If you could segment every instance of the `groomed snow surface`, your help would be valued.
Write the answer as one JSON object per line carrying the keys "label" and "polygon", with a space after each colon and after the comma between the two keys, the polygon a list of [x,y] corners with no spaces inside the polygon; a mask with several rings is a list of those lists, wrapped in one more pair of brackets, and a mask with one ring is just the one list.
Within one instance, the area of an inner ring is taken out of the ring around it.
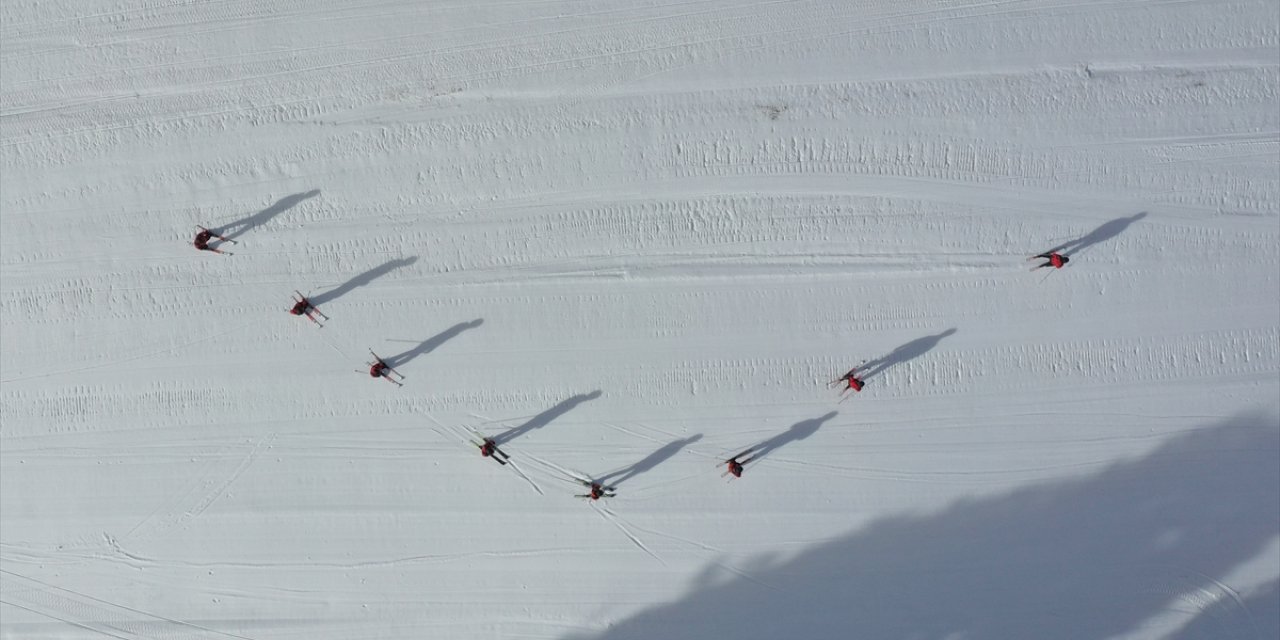
{"label": "groomed snow surface", "polygon": [[[1280,629],[1280,12],[1276,0],[803,0],[768,2],[729,0],[5,0],[0,6],[0,341],[0,637],[7,639],[506,639],[1275,640]],[[235,239],[229,258],[191,248],[197,223]],[[845,401],[826,383],[863,361],[867,388]],[[324,328],[285,313],[299,288],[331,318]],[[367,376],[370,347],[406,376],[403,389]],[[754,444],[762,447],[740,480],[724,476],[721,460]],[[1031,271],[1027,256],[1066,244],[1068,267]],[[590,503],[572,474],[615,484],[618,497]],[[512,465],[481,458],[470,430],[498,438]]]}

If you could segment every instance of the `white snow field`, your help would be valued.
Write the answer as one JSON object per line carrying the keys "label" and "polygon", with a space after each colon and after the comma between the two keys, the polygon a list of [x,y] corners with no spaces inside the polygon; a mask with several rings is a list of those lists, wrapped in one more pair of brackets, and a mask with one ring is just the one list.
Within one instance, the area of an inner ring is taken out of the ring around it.
{"label": "white snow field", "polygon": [[[1275,0],[687,0],[6,0],[0,4],[0,407],[0,637],[7,639],[512,639],[1271,640],[1280,635],[1280,4]],[[287,312],[294,289],[310,294],[330,320],[321,328]],[[222,231],[233,257],[194,250],[195,224]],[[844,401],[827,383],[860,363],[868,387]],[[370,347],[405,376],[403,389],[367,375]],[[1072,259],[1065,269],[1031,271],[1027,256],[1060,246]],[[480,457],[470,429],[497,438],[511,466]],[[616,486],[617,497],[591,503],[572,473]],[[758,456],[736,480],[720,462],[755,444]]]}

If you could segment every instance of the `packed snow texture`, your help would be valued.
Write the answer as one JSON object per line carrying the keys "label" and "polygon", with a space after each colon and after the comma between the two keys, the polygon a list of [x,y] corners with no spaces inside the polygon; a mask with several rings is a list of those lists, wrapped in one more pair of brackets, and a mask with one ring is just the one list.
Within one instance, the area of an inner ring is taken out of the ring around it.
{"label": "packed snow texture", "polygon": [[[0,5],[0,383],[0,635],[4,638],[645,640],[727,638],[1274,640],[1280,631],[1280,5],[1274,0],[789,1],[9,0]],[[298,288],[331,318],[323,328],[287,312]],[[195,224],[221,231],[232,257],[194,250]],[[860,364],[868,387],[844,401],[827,383]],[[367,375],[370,348],[405,376],[403,389]],[[1059,246],[1072,257],[1066,268],[1033,270],[1027,257]],[[756,444],[760,450],[739,480],[724,476],[723,459]],[[617,498],[588,502],[574,474],[616,485]],[[511,466],[480,457],[473,431],[497,439]]]}

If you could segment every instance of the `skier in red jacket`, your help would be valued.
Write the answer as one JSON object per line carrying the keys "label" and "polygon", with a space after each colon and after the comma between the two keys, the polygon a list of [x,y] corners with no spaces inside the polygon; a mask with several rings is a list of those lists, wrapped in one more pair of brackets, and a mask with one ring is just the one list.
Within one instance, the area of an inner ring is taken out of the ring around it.
{"label": "skier in red jacket", "polygon": [[501,464],[506,465],[509,460],[509,456],[505,452],[498,448],[496,441],[491,438],[484,438],[482,444],[478,445],[482,456],[485,457],[490,457]]}
{"label": "skier in red jacket", "polygon": [[864,382],[856,376],[856,368],[849,371],[836,381],[839,382],[846,382],[846,387],[840,391],[843,393],[852,390],[855,392],[860,392],[864,386]]}
{"label": "skier in red jacket", "polygon": [[1032,270],[1050,266],[1056,269],[1060,269],[1070,260],[1068,256],[1055,252],[1048,252],[1033,257],[1036,258],[1046,259],[1046,262],[1035,267]]}
{"label": "skier in red jacket", "polygon": [[200,230],[195,238],[193,244],[198,250],[209,251],[222,254],[231,255],[230,253],[217,248],[211,247],[208,244],[214,237],[224,242],[235,242],[223,236],[219,235],[204,227],[196,227]]}
{"label": "skier in red jacket", "polygon": [[296,299],[294,305],[289,311],[292,315],[299,316],[304,315],[318,325],[323,326],[315,316],[318,315],[327,321],[330,319],[305,297],[298,292],[295,292]]}
{"label": "skier in red jacket", "polygon": [[614,489],[611,487],[603,487],[600,483],[592,482],[590,483],[584,482],[582,483],[590,488],[590,494],[580,494],[575,497],[589,498],[594,501],[604,497],[615,497]]}
{"label": "skier in red jacket", "polygon": [[757,450],[758,446],[753,446],[731,457],[723,462],[727,467],[727,471],[722,474],[722,476],[731,474],[736,478],[740,478],[744,470],[745,464],[749,463],[757,457],[752,454]]}
{"label": "skier in red jacket", "polygon": [[744,469],[742,461],[741,463],[735,458],[727,461],[728,470],[735,478],[740,478]]}
{"label": "skier in red jacket", "polygon": [[[376,378],[382,378],[398,386],[403,386],[402,380],[405,378],[400,374],[374,353],[374,362],[369,363],[369,376]],[[401,380],[397,380],[391,376],[394,375]]]}

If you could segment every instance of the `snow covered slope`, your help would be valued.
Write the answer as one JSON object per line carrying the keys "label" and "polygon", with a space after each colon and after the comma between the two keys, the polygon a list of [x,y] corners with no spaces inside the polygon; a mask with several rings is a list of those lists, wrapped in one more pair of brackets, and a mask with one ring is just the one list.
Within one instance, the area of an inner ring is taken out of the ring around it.
{"label": "snow covered slope", "polygon": [[[1280,13],[1276,0],[696,1],[8,0],[0,17],[0,638],[617,639],[785,638],[1270,640],[1280,633]],[[310,294],[331,319],[323,329],[287,313],[294,288]],[[842,403],[827,382],[865,360],[867,389]],[[236,239],[228,258],[190,247],[198,223]],[[477,455],[470,429],[497,438],[514,462],[505,468]],[[754,444],[763,452],[739,480],[723,478],[720,461]],[[366,375],[371,348],[407,377],[402,389]],[[1068,268],[1030,272],[1027,256],[1066,244]],[[586,502],[573,473],[616,484],[616,499]]]}

